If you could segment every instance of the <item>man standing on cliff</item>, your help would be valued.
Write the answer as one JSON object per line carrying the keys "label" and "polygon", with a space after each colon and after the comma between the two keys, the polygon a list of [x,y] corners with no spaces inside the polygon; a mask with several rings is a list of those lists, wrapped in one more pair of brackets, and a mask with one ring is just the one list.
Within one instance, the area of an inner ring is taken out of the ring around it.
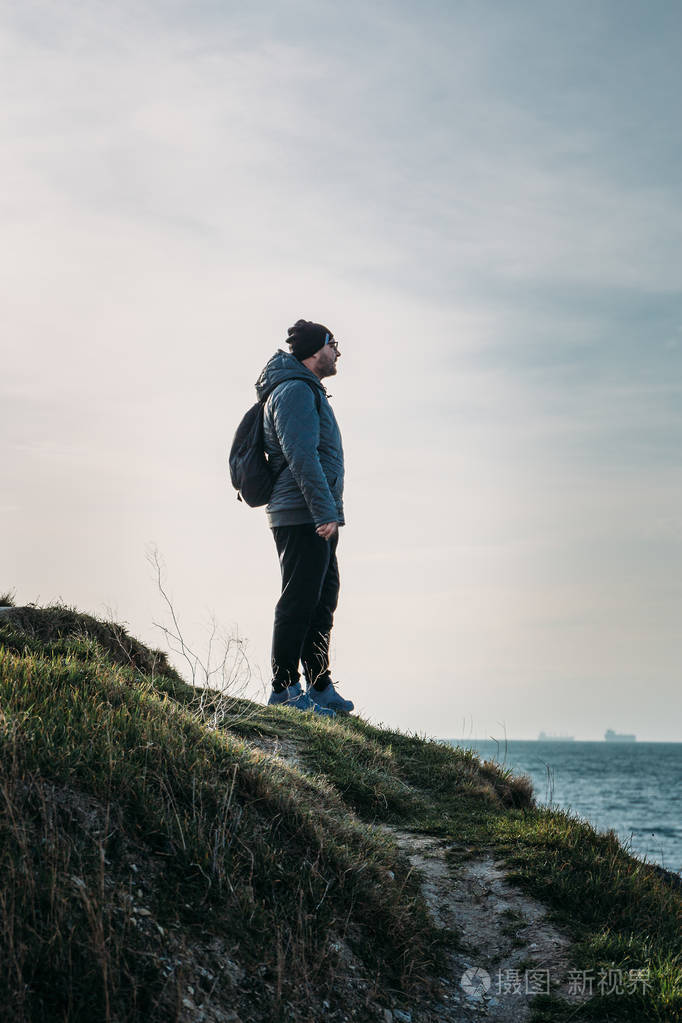
{"label": "man standing on cliff", "polygon": [[[336,374],[340,350],[330,330],[321,324],[299,319],[288,331],[289,353],[279,350],[268,362],[255,385],[259,398],[269,392],[264,411],[265,449],[276,481],[266,512],[278,552],[282,578],[282,591],[275,610],[272,649],[272,690],[268,705],[283,705],[326,714],[351,712],[354,704],[340,696],[332,682],[329,664],[330,637],[339,591],[339,574],[336,554],[340,527],[344,525],[343,504],[344,462],[341,435],[322,380]],[[300,682],[299,662],[308,685],[304,693]]]}

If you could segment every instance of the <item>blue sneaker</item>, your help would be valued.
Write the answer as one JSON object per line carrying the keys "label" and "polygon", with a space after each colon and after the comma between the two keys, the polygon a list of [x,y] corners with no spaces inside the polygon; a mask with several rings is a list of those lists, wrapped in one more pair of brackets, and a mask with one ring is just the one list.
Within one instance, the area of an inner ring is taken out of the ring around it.
{"label": "blue sneaker", "polygon": [[352,701],[344,699],[336,690],[331,680],[326,687],[320,691],[309,685],[307,688],[307,696],[315,705],[317,710],[329,709],[340,714],[349,714],[354,710],[354,705]]}
{"label": "blue sneaker", "polygon": [[280,706],[291,707],[303,711],[312,711],[326,717],[335,717],[335,712],[333,708],[318,704],[307,694],[302,691],[301,684],[298,682],[291,685],[281,692],[272,691],[268,701],[268,706]]}

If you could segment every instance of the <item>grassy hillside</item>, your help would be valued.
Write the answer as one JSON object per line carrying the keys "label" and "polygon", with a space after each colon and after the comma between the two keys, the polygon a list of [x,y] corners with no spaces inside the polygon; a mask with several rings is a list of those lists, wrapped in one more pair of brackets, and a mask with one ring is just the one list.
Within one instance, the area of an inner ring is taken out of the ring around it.
{"label": "grassy hillside", "polygon": [[[0,615],[0,999],[3,1021],[241,1021],[383,1019],[384,1006],[412,1005],[412,1021],[432,1020],[447,952],[459,939],[433,924],[416,874],[383,824],[444,837],[452,865],[487,848],[509,864],[517,883],[549,905],[575,938],[575,965],[650,969],[650,990],[595,998],[570,1019],[674,1020],[682,1004],[679,890],[668,876],[629,857],[616,840],[567,815],[535,809],[528,783],[464,750],[373,726],[357,718],[330,721],[197,691],[183,683],[162,654],[148,650],[117,626],[59,607],[15,609]],[[569,1019],[565,1004],[546,999],[537,1003],[537,1019]]]}

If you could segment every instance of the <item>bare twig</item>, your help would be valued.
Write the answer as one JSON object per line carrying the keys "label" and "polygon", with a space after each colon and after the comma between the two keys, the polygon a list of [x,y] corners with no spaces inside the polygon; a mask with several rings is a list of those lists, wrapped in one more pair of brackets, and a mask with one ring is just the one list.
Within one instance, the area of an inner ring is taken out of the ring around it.
{"label": "bare twig", "polygon": [[247,713],[239,704],[251,681],[251,668],[246,654],[245,643],[238,635],[228,635],[219,628],[215,618],[211,617],[211,629],[208,640],[206,657],[204,661],[186,642],[174,607],[164,582],[162,562],[157,549],[153,547],[148,553],[147,557],[155,572],[157,587],[167,609],[172,623],[170,627],[158,622],[152,622],[163,634],[170,649],[184,660],[189,672],[189,682],[197,692],[191,707],[208,727],[219,728],[229,714],[230,720],[243,719]]}

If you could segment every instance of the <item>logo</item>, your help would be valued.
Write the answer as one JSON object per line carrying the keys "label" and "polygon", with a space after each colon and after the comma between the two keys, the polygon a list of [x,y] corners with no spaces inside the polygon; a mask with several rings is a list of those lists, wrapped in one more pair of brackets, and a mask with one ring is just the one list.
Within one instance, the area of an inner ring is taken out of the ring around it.
{"label": "logo", "polygon": [[491,979],[489,974],[485,969],[478,967],[474,967],[466,970],[463,974],[460,983],[461,987],[470,998],[475,999],[481,999],[486,992],[490,989],[491,983]]}

